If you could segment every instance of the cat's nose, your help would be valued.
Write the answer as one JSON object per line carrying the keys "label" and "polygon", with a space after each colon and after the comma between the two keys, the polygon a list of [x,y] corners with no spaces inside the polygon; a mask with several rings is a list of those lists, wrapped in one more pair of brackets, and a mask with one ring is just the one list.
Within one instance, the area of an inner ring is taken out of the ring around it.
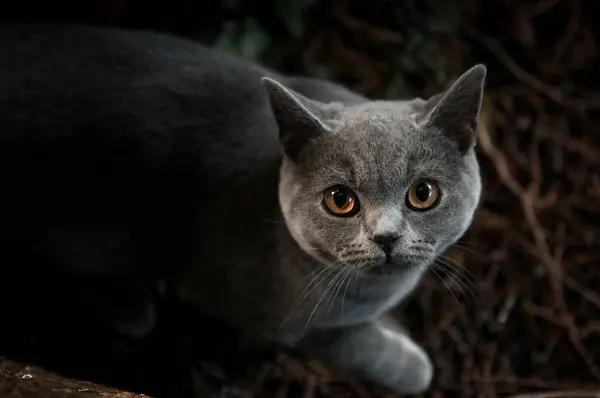
{"label": "cat's nose", "polygon": [[400,237],[399,233],[395,232],[388,232],[384,233],[375,234],[371,239],[376,243],[387,253],[393,248],[394,244],[398,241]]}

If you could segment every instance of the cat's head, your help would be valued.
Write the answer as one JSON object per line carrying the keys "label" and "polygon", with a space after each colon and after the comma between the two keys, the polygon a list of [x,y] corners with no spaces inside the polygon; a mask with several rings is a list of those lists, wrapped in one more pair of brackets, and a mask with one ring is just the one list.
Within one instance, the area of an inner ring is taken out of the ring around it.
{"label": "cat's head", "polygon": [[280,205],[289,230],[300,246],[308,253],[324,262],[336,262],[371,270],[387,265],[390,270],[426,266],[463,235],[470,224],[480,198],[481,186],[479,169],[474,150],[478,117],[482,100],[486,68],[479,64],[466,72],[445,92],[426,101],[404,102],[371,101],[347,107],[339,103],[325,104],[307,98],[268,78],[263,78],[280,131],[281,146],[284,154],[279,187]]}

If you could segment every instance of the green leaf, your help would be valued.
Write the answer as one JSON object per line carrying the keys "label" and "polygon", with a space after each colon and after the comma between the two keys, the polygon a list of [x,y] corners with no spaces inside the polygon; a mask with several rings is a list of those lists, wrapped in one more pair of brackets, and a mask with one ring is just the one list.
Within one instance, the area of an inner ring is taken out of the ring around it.
{"label": "green leaf", "polygon": [[303,20],[304,10],[316,0],[276,0],[275,8],[278,16],[282,19],[288,30],[294,37],[302,37],[304,29],[304,18]]}
{"label": "green leaf", "polygon": [[271,38],[254,19],[249,19],[246,20],[244,31],[240,39],[240,54],[245,58],[254,61],[261,61],[262,56],[266,50],[271,46]]}
{"label": "green leaf", "polygon": [[303,68],[307,75],[314,77],[323,79],[328,80],[331,78],[331,74],[327,66],[323,64],[307,58],[305,57],[303,60]]}
{"label": "green leaf", "polygon": [[213,47],[218,48],[224,51],[237,55],[255,62],[261,62],[263,54],[267,51],[271,44],[271,38],[253,18],[248,18],[240,25],[233,21],[227,21],[224,25],[223,31],[213,44]]}
{"label": "green leaf", "polygon": [[236,35],[238,28],[236,22],[232,21],[225,22],[223,27],[223,31],[217,38],[213,44],[213,47],[220,49],[226,52],[238,54],[239,53],[238,48]]}

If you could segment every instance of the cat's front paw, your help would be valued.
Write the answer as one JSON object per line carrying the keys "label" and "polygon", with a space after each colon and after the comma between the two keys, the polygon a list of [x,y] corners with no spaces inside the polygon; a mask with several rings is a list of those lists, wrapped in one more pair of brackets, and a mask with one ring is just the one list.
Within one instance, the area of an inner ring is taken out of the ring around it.
{"label": "cat's front paw", "polygon": [[434,367],[429,357],[423,349],[414,343],[407,346],[407,355],[402,359],[408,361],[402,367],[403,371],[397,377],[394,381],[388,384],[388,387],[399,393],[406,394],[418,394],[424,392],[430,387],[434,373]]}

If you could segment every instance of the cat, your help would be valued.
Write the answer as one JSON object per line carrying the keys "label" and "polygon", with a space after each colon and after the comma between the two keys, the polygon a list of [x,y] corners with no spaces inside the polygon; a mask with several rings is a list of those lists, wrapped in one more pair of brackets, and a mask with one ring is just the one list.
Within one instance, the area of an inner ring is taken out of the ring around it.
{"label": "cat", "polygon": [[158,321],[152,298],[159,280],[172,288],[180,299],[192,302],[199,310],[288,346],[304,349],[332,365],[362,375],[401,394],[425,392],[433,377],[433,365],[427,354],[387,313],[413,291],[431,263],[466,232],[480,200],[481,182],[475,150],[477,123],[487,71],[481,63],[469,69],[445,91],[427,100],[388,101],[371,100],[334,83],[307,77],[289,77],[189,40],[157,32],[73,25],[42,24],[0,27],[0,229],[2,261],[16,262],[23,269],[34,264],[84,276],[91,282],[78,290],[78,299],[97,300],[99,312],[124,334],[146,336]]}

